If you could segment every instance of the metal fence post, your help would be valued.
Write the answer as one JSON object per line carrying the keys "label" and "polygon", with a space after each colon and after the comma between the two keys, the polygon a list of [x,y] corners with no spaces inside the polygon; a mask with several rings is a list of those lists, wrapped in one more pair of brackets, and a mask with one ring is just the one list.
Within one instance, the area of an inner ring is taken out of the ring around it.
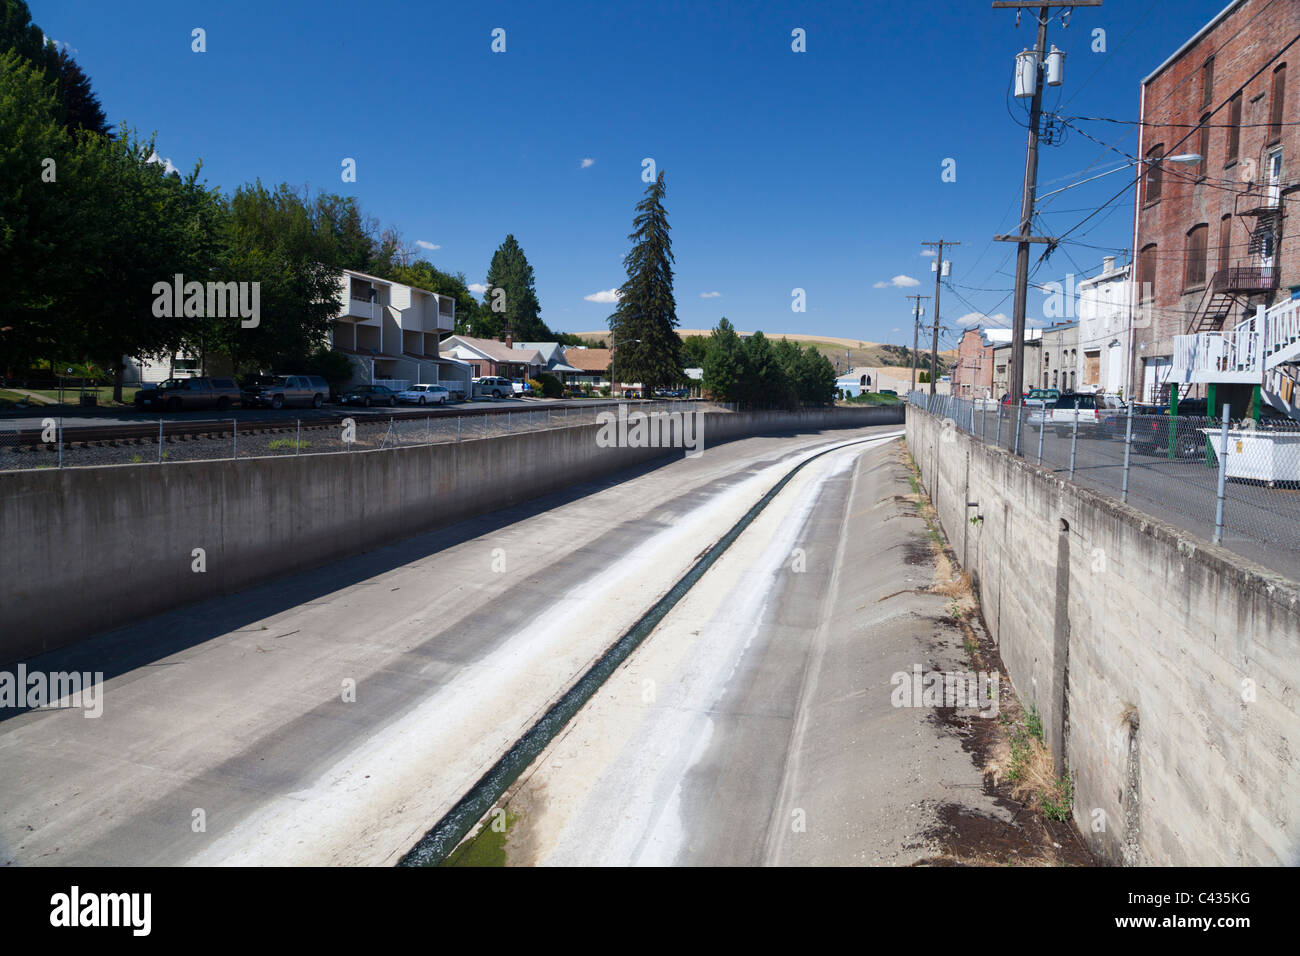
{"label": "metal fence post", "polygon": [[431,443],[430,429],[431,425],[431,416],[426,416],[426,445]]}
{"label": "metal fence post", "polygon": [[982,405],[980,407],[980,418],[981,422],[980,429],[980,435],[981,443],[986,443],[986,416],[987,410],[986,406]]}
{"label": "metal fence post", "polygon": [[57,467],[61,469],[63,458],[63,418],[61,414],[58,421],[57,449],[58,457],[58,462]]}
{"label": "metal fence post", "polygon": [[995,444],[1000,446],[1001,419],[1002,419],[1002,405],[1000,402],[997,408],[997,421],[995,435]]}
{"label": "metal fence post", "polygon": [[1013,454],[1019,456],[1020,450],[1020,441],[1022,426],[1022,420],[1024,407],[1023,402],[1017,406],[1016,429]]}
{"label": "metal fence post", "polygon": [[1226,464],[1228,453],[1228,433],[1230,414],[1230,405],[1226,404],[1223,407],[1223,414],[1221,428],[1221,443],[1219,459],[1219,471],[1218,475],[1215,526],[1212,541],[1216,545],[1221,543],[1224,523],[1224,510],[1226,486]]}
{"label": "metal fence post", "polygon": [[456,441],[459,442],[461,441],[461,424],[463,416],[458,414],[456,421],[457,421]]}
{"label": "metal fence post", "polygon": [[1121,502],[1127,502],[1132,437],[1133,405],[1130,401],[1127,414],[1124,459],[1122,477]]}
{"label": "metal fence post", "polygon": [[1037,460],[1037,465],[1041,466],[1043,453],[1043,447],[1045,426],[1046,414],[1046,405],[1040,411],[1040,426],[1038,439]]}
{"label": "metal fence post", "polygon": [[160,465],[162,462],[163,426],[163,422],[160,418],[159,425],[158,450],[157,460]]}
{"label": "metal fence post", "polygon": [[505,414],[506,422],[505,433],[508,435],[510,432],[510,416],[511,414],[508,410]]}
{"label": "metal fence post", "polygon": [[1076,452],[1077,448],[1078,426],[1078,399],[1075,400],[1075,413],[1073,425],[1071,450],[1070,454],[1069,475],[1070,479],[1073,479],[1075,472]]}
{"label": "metal fence post", "polygon": [[975,433],[975,408],[973,400],[970,405],[970,433],[973,437]]}
{"label": "metal fence post", "polygon": [[302,442],[301,435],[301,420],[297,420],[297,436],[295,452],[296,455],[300,454]]}
{"label": "metal fence post", "polygon": [[232,459],[237,459],[237,419],[232,420]]}

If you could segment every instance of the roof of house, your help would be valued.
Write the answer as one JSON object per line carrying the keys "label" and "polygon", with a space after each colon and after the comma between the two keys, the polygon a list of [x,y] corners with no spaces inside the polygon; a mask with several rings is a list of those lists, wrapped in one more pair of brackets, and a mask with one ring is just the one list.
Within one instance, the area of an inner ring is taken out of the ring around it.
{"label": "roof of house", "polygon": [[546,363],[538,351],[512,348],[502,341],[459,335],[452,335],[440,343],[440,349],[448,349],[463,346],[493,361],[541,365]]}
{"label": "roof of house", "polygon": [[596,348],[567,348],[564,354],[564,359],[566,363],[583,371],[592,372],[605,372],[610,366],[611,353],[610,349]]}
{"label": "roof of house", "polygon": [[564,356],[563,347],[557,342],[514,342],[512,347],[516,350],[533,350],[538,352],[547,363],[554,361],[563,361]]}

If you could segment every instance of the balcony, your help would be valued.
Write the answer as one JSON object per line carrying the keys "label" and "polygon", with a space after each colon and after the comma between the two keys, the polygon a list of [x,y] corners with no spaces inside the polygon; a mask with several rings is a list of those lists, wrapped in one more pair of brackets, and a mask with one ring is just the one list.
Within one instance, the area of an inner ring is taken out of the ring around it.
{"label": "balcony", "polygon": [[1248,266],[1219,269],[1215,273],[1211,284],[1214,294],[1254,294],[1271,292],[1278,288],[1279,280],[1279,270],[1274,266]]}
{"label": "balcony", "polygon": [[1231,331],[1216,331],[1174,336],[1174,352],[1170,380],[1185,383],[1238,383],[1259,384],[1262,379],[1264,352],[1264,341],[1262,332],[1244,328],[1249,322]]}
{"label": "balcony", "polygon": [[345,302],[343,311],[339,318],[343,320],[365,323],[378,324],[381,306],[377,303],[365,300],[349,297]]}

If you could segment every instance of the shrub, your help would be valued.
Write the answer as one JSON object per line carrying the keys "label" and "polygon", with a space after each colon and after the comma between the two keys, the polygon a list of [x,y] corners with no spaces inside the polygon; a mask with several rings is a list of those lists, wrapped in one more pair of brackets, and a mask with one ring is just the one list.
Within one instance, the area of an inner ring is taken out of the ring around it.
{"label": "shrub", "polygon": [[558,377],[551,373],[540,373],[534,387],[545,398],[563,398],[564,388]]}

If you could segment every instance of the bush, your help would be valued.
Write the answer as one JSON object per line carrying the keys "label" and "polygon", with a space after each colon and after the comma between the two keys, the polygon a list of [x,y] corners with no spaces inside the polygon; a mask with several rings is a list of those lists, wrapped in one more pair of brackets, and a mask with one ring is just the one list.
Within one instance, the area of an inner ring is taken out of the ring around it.
{"label": "bush", "polygon": [[558,377],[551,373],[540,373],[534,386],[544,398],[563,398],[564,388]]}

